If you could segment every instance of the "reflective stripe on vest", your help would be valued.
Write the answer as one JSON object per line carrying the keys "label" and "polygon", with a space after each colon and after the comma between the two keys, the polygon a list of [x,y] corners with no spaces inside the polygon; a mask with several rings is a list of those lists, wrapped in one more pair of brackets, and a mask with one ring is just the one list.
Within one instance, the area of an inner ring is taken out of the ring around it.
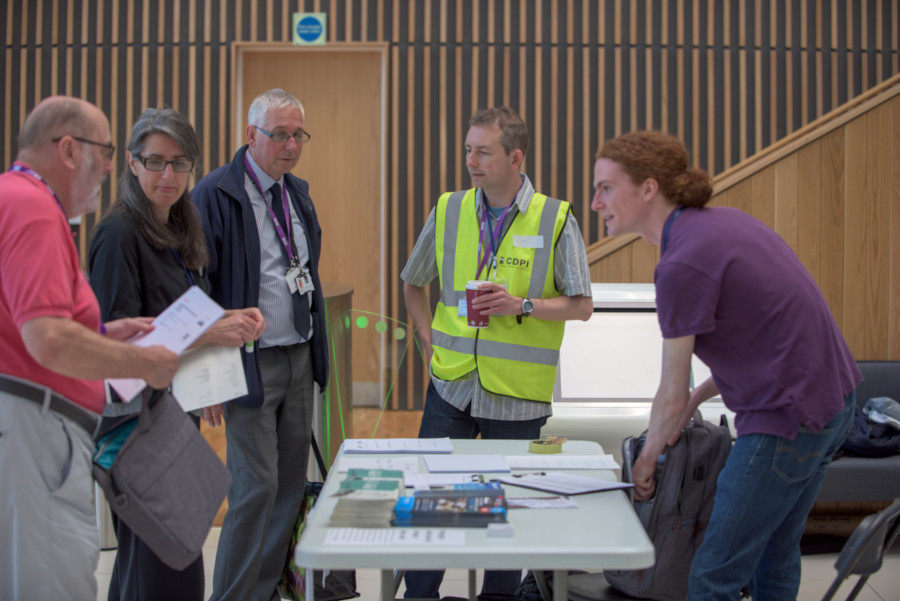
{"label": "reflective stripe on vest", "polygon": [[[444,194],[438,202],[435,241],[441,291],[432,328],[432,371],[440,379],[453,380],[464,376],[477,367],[482,386],[490,392],[523,399],[551,401],[564,323],[524,317],[519,324],[515,316],[491,316],[489,328],[483,329],[470,328],[457,309],[464,299],[466,282],[474,278],[478,263],[477,250],[480,225],[475,204],[475,190]],[[548,298],[560,296],[554,285],[552,268],[555,248],[570,209],[570,204],[535,193],[526,214],[517,213],[499,246],[497,276],[507,278],[509,293],[514,296]],[[513,244],[517,238],[533,243]]]}

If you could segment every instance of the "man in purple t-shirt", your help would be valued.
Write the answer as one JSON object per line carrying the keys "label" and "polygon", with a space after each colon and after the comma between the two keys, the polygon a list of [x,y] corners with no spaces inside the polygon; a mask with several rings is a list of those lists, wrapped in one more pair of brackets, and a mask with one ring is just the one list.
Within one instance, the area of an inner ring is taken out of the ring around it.
{"label": "man in purple t-shirt", "polygon": [[[776,233],[754,218],[733,208],[704,208],[713,193],[706,172],[689,168],[687,150],[673,137],[658,132],[635,132],[606,143],[596,158],[592,208],[601,214],[610,235],[636,233],[662,249],[655,275],[658,315],[664,339],[661,382],[652,407],[646,442],[633,467],[636,500],[652,498],[657,456],[674,443],[700,403],[720,393],[726,406],[736,413],[737,439],[718,481],[712,517],[691,567],[688,600],[737,600],[741,588],[748,584],[754,601],[796,599],[800,577],[800,541],[807,516],[821,484],[827,463],[842,443],[852,417],[855,386],[863,379],[819,289],[794,253]],[[695,353],[711,368],[713,377],[689,390],[691,354]]]}

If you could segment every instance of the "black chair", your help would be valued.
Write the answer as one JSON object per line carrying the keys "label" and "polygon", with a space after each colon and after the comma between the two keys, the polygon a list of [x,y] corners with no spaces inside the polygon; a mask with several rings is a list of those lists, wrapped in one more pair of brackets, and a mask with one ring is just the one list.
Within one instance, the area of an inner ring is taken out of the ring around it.
{"label": "black chair", "polygon": [[861,576],[845,601],[853,601],[865,585],[869,577],[881,568],[885,550],[889,549],[900,533],[900,498],[896,498],[890,506],[879,512],[865,517],[853,532],[842,549],[835,563],[837,574],[831,586],[824,596],[822,601],[831,601],[842,583],[853,574]]}

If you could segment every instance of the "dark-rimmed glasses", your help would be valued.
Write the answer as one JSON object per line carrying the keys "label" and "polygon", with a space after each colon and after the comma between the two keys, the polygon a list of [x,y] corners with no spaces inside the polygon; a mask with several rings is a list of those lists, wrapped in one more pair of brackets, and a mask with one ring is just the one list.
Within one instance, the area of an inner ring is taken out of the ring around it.
{"label": "dark-rimmed glasses", "polygon": [[179,158],[172,160],[166,160],[160,157],[150,156],[152,157],[144,157],[138,154],[133,155],[148,171],[157,172],[161,172],[165,170],[167,165],[171,164],[174,172],[183,173],[192,172],[194,165],[194,161],[186,158]]}
{"label": "dark-rimmed glasses", "polygon": [[311,135],[310,133],[302,129],[293,134],[282,131],[274,132],[270,132],[258,126],[253,125],[257,130],[269,137],[276,143],[285,143],[289,138],[293,137],[296,143],[304,143],[309,142]]}
{"label": "dark-rimmed glasses", "polygon": [[[107,153],[107,158],[111,160],[113,157],[116,149],[115,145],[103,143],[80,137],[72,135],[70,135],[73,139],[80,142],[87,143],[93,145],[99,146],[105,149]],[[58,143],[62,138],[61,136],[50,141],[54,143]]]}

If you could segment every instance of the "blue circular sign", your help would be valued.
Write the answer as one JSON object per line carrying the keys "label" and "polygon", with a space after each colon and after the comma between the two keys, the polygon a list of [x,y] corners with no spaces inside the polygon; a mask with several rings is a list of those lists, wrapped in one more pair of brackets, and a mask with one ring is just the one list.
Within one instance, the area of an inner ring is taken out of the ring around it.
{"label": "blue circular sign", "polygon": [[323,26],[320,20],[311,16],[306,16],[297,23],[296,32],[301,39],[306,42],[312,42],[318,39],[323,34]]}

